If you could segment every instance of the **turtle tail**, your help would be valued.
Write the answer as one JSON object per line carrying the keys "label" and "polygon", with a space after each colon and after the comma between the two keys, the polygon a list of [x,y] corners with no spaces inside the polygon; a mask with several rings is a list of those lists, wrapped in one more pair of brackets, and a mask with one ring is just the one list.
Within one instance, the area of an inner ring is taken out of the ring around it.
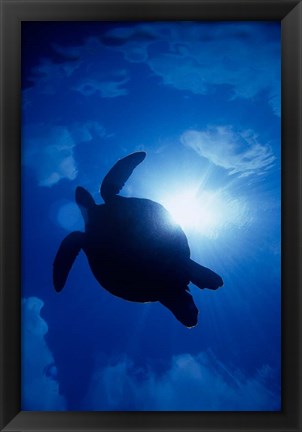
{"label": "turtle tail", "polygon": [[110,170],[105,177],[101,185],[100,190],[101,195],[105,202],[106,202],[119,193],[137,165],[139,165],[144,159],[147,153],[143,152],[135,152],[118,161]]}

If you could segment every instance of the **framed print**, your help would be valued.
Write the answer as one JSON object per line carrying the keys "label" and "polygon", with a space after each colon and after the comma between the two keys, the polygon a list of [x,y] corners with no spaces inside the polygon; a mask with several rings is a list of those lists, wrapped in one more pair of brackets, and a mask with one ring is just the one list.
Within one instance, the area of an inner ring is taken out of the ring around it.
{"label": "framed print", "polygon": [[296,0],[163,2],[99,1],[18,1],[2,0],[1,206],[1,431],[185,430],[200,431],[301,431],[301,100],[301,2]]}

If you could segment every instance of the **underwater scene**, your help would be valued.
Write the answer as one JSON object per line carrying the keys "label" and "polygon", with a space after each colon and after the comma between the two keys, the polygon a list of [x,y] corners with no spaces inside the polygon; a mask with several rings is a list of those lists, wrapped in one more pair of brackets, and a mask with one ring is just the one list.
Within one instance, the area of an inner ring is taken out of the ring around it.
{"label": "underwater scene", "polygon": [[21,140],[22,186],[22,304],[21,409],[27,411],[281,411],[281,30],[279,22],[269,21],[29,22],[22,22],[22,127]]}

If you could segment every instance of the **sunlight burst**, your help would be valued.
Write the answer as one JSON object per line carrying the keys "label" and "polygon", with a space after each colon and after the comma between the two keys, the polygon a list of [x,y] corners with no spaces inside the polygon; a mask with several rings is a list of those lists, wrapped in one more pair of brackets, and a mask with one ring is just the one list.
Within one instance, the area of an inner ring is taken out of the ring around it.
{"label": "sunlight burst", "polygon": [[200,193],[197,189],[192,188],[181,192],[170,195],[161,200],[162,203],[169,212],[175,221],[186,231],[195,231],[210,238],[217,237],[223,229],[234,227],[241,227],[248,222],[249,217],[246,204],[239,199],[232,198],[229,194],[221,190],[215,191],[204,191]]}

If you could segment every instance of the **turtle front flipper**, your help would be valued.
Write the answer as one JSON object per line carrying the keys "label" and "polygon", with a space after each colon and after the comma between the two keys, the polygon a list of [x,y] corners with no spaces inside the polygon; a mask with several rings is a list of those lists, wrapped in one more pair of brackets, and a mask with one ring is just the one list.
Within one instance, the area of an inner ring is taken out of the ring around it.
{"label": "turtle front flipper", "polygon": [[105,202],[106,202],[119,193],[137,165],[139,165],[144,159],[147,153],[143,152],[135,152],[118,161],[110,170],[107,174],[103,180],[100,190],[101,195]]}
{"label": "turtle front flipper", "polygon": [[193,284],[202,289],[206,288],[214,290],[222,286],[223,286],[223,280],[218,274],[207,268],[198,264],[192,260],[190,260],[189,263],[190,279]]}
{"label": "turtle front flipper", "polygon": [[76,257],[80,251],[82,247],[83,243],[83,233],[76,231],[69,234],[62,242],[59,248],[54,261],[53,266],[53,281],[54,287],[57,292],[60,292],[63,288],[70,270]]}

